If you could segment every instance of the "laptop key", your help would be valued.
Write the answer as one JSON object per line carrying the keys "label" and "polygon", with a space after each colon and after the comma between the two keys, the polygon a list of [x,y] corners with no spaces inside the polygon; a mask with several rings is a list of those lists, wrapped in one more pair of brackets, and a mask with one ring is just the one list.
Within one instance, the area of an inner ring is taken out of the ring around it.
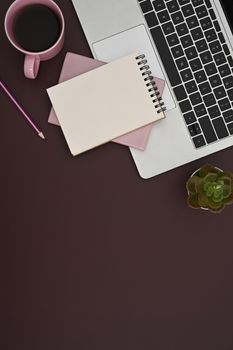
{"label": "laptop key", "polygon": [[203,38],[203,33],[201,29],[200,28],[196,28],[192,30],[191,29],[191,34],[194,40],[196,41]]}
{"label": "laptop key", "polygon": [[167,35],[168,35],[176,31],[175,30],[173,23],[171,21],[169,22],[168,22],[162,25],[163,30],[166,36]]}
{"label": "laptop key", "polygon": [[182,36],[188,33],[189,31],[189,30],[186,24],[184,23],[182,23],[176,26],[176,28],[177,32],[179,36]]}
{"label": "laptop key", "polygon": [[217,39],[217,37],[216,33],[214,29],[211,29],[204,32],[204,33],[208,42],[210,42]]}
{"label": "laptop key", "polygon": [[213,26],[211,19],[208,17],[201,19],[200,22],[202,29],[205,30],[212,28]]}
{"label": "laptop key", "polygon": [[181,85],[179,86],[174,88],[174,92],[178,101],[181,101],[187,98],[187,95],[185,90],[183,86]]}
{"label": "laptop key", "polygon": [[220,77],[217,73],[216,75],[210,77],[209,79],[210,83],[213,88],[218,86],[222,84]]}
{"label": "laptop key", "polygon": [[186,48],[193,45],[193,41],[190,35],[188,35],[190,34],[186,35],[182,37],[181,36],[181,40],[180,38],[183,47]]}
{"label": "laptop key", "polygon": [[214,106],[213,106],[209,108],[208,109],[208,115],[209,115],[211,119],[213,119],[220,116],[221,114],[221,113],[218,106],[216,105]]}
{"label": "laptop key", "polygon": [[170,16],[167,10],[163,10],[163,11],[157,13],[158,17],[160,22],[162,23],[166,22],[170,20]]}
{"label": "laptop key", "polygon": [[226,92],[224,88],[221,86],[222,87],[215,88],[213,91],[215,95],[216,98],[219,99],[220,99],[226,96]]}
{"label": "laptop key", "polygon": [[224,122],[223,118],[221,117],[214,119],[213,122],[214,128],[217,135],[219,139],[222,139],[228,136],[229,136],[229,134]]}
{"label": "laptop key", "polygon": [[217,137],[214,130],[212,125],[208,116],[207,116],[200,118],[199,121],[201,128],[206,139],[207,143],[211,143],[217,140]]}
{"label": "laptop key", "polygon": [[181,9],[183,13],[184,16],[187,17],[188,17],[194,14],[194,12],[193,8],[191,4],[189,4],[184,6],[181,8]]}
{"label": "laptop key", "polygon": [[200,83],[199,87],[201,94],[204,95],[211,92],[211,88],[209,82],[205,82],[201,84]]}
{"label": "laptop key", "polygon": [[215,55],[214,54],[214,59],[217,65],[221,65],[225,63],[226,61],[226,60],[225,56],[223,52],[219,53]]}
{"label": "laptop key", "polygon": [[233,89],[231,89],[227,91],[228,96],[231,102],[232,100],[233,102]]}
{"label": "laptop key", "polygon": [[176,0],[173,0],[167,3],[167,7],[169,12],[172,13],[179,10],[179,6]]}
{"label": "laptop key", "polygon": [[186,55],[189,60],[196,58],[198,55],[196,48],[193,46],[185,50]]}
{"label": "laptop key", "polygon": [[169,46],[173,46],[179,44],[179,40],[176,34],[174,33],[172,34],[168,36],[167,37],[167,41],[168,39]]}
{"label": "laptop key", "polygon": [[192,29],[199,26],[199,23],[197,18],[195,15],[187,18],[186,17],[186,22],[190,30],[191,29]]}
{"label": "laptop key", "polygon": [[190,94],[198,90],[196,82],[193,80],[191,81],[186,83],[185,86],[186,89],[189,94]]}
{"label": "laptop key", "polygon": [[176,64],[177,64],[179,70],[182,70],[188,67],[188,62],[187,60],[184,56],[176,60]]}
{"label": "laptop key", "polygon": [[182,80],[185,82],[190,80],[193,79],[193,75],[190,69],[189,68],[182,71],[181,72]]}
{"label": "laptop key", "polygon": [[165,4],[163,0],[154,0],[153,3],[153,4],[155,11],[159,11],[165,9]]}
{"label": "laptop key", "polygon": [[224,51],[226,55],[230,55],[230,52],[227,44],[225,44],[222,46]]}
{"label": "laptop key", "polygon": [[219,25],[218,21],[214,21],[213,23],[216,31],[219,32],[221,31],[220,25]]}
{"label": "laptop key", "polygon": [[216,16],[213,9],[210,9],[209,13],[213,21],[214,20],[216,19]]}
{"label": "laptop key", "polygon": [[213,94],[214,93],[210,93],[210,94],[203,96],[204,104],[205,102],[206,107],[209,107],[216,104],[216,100]]}
{"label": "laptop key", "polygon": [[204,70],[202,70],[200,71],[195,73],[194,75],[197,82],[197,83],[201,83],[207,80],[207,78],[206,74]]}
{"label": "laptop key", "polygon": [[209,63],[213,61],[211,53],[208,51],[206,51],[200,54],[200,56],[201,60],[203,64]]}
{"label": "laptop key", "polygon": [[195,93],[190,95],[189,97],[193,106],[197,105],[198,104],[202,103],[202,99],[200,93],[198,92]]}
{"label": "laptop key", "polygon": [[204,17],[208,16],[208,12],[205,6],[203,5],[199,7],[198,7],[195,9],[196,11],[197,16],[199,19]]}
{"label": "laptop key", "polygon": [[204,67],[207,74],[209,76],[214,74],[218,72],[217,71],[216,67],[214,63],[210,63],[210,64],[205,65],[205,67]]}
{"label": "laptop key", "polygon": [[226,123],[233,122],[233,110],[232,109],[225,112],[223,112],[223,116]]}
{"label": "laptop key", "polygon": [[160,55],[161,59],[162,60],[167,73],[169,79],[172,86],[180,85],[182,81],[176,67],[169,48],[167,44],[163,33],[160,27],[159,26],[152,29],[151,28],[151,33],[154,40],[156,46]]}
{"label": "laptop key", "polygon": [[219,39],[222,44],[226,42],[224,37],[223,33],[220,32],[218,35]]}
{"label": "laptop key", "polygon": [[159,24],[158,20],[154,12],[153,11],[148,13],[145,16],[145,18],[149,28],[153,27]]}
{"label": "laptop key", "polygon": [[229,65],[233,68],[233,57],[231,56],[229,56],[227,57]]}
{"label": "laptop key", "polygon": [[186,100],[181,102],[180,101],[179,105],[182,112],[183,113],[185,113],[193,109],[192,108],[192,107],[189,101],[190,100]]}
{"label": "laptop key", "polygon": [[199,53],[204,51],[208,49],[208,47],[206,41],[203,39],[196,42],[196,47]]}
{"label": "laptop key", "polygon": [[204,3],[203,0],[191,0],[192,3],[194,7],[202,5]]}
{"label": "laptop key", "polygon": [[194,72],[201,69],[202,68],[202,64],[199,58],[197,58],[195,59],[191,61],[190,60],[190,65],[193,72]]}
{"label": "laptop key", "polygon": [[178,12],[172,14],[171,16],[174,24],[176,25],[180,23],[184,22],[184,18],[181,12],[182,11],[178,11]]}
{"label": "laptop key", "polygon": [[201,135],[199,135],[193,138],[193,140],[194,144],[197,149],[206,145],[206,143],[204,137]]}
{"label": "laptop key", "polygon": [[207,114],[206,108],[204,104],[203,103],[199,105],[194,107],[195,113],[198,118],[199,118]]}
{"label": "laptop key", "polygon": [[219,74],[220,72],[221,77],[223,77],[227,76],[231,74],[231,71],[228,65],[229,64],[226,64],[218,68],[219,70]]}
{"label": "laptop key", "polygon": [[196,124],[193,124],[189,126],[188,127],[189,131],[191,136],[193,137],[199,134],[201,134],[201,132],[202,132],[198,123],[194,123]]}
{"label": "laptop key", "polygon": [[228,89],[230,88],[233,87],[233,76],[229,76],[229,77],[223,79],[223,82],[227,90]]}
{"label": "laptop key", "polygon": [[171,50],[174,57],[174,58],[178,58],[184,55],[183,49],[182,49],[181,45],[179,45],[177,46],[172,48]]}
{"label": "laptop key", "polygon": [[189,112],[185,114],[184,113],[184,118],[187,125],[191,124],[195,122],[197,121],[195,120],[197,120],[193,111]]}
{"label": "laptop key", "polygon": [[216,40],[216,41],[210,43],[209,46],[212,53],[213,54],[215,54],[223,50],[222,49],[220,42],[218,41],[220,40]]}
{"label": "laptop key", "polygon": [[140,3],[140,6],[144,14],[145,13],[153,10],[153,8],[151,4],[150,0],[146,0],[146,1]]}
{"label": "laptop key", "polygon": [[233,135],[233,123],[229,123],[227,126],[230,134]]}
{"label": "laptop key", "polygon": [[231,106],[230,102],[228,98],[224,98],[224,99],[218,101],[219,106],[221,110],[222,111],[223,111],[227,110],[231,108]]}

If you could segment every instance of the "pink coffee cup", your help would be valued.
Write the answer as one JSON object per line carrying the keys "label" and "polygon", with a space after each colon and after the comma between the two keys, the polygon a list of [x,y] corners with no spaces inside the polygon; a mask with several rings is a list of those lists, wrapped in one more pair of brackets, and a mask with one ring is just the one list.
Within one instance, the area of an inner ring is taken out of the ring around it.
{"label": "pink coffee cup", "polygon": [[[6,14],[5,19],[5,31],[8,38],[12,45],[21,52],[25,54],[24,69],[24,73],[27,78],[31,79],[35,79],[38,73],[41,61],[49,60],[56,56],[60,52],[62,48],[64,43],[64,39],[65,23],[63,15],[59,7],[54,1],[50,0],[16,0],[9,8]],[[17,15],[21,11],[26,7],[36,4],[44,5],[48,7],[55,13],[57,17],[60,22],[60,29],[61,27],[60,35],[58,39],[55,44],[46,50],[41,52],[30,52],[24,49],[18,44],[14,34],[14,23]]]}

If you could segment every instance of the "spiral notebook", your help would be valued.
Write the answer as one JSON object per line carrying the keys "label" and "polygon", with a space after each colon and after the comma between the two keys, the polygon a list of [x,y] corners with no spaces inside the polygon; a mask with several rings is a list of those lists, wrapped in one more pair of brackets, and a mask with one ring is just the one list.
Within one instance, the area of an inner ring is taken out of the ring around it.
{"label": "spiral notebook", "polygon": [[[62,69],[60,75],[59,79],[59,83],[61,83],[68,80],[85,73],[104,65],[108,64],[101,61],[74,53],[68,52],[65,57]],[[150,136],[151,131],[153,127],[154,123],[148,125],[138,129],[112,140],[113,142],[141,150],[145,150],[148,141]],[[163,94],[164,89],[165,85],[165,81],[155,76],[154,80],[161,95]],[[51,109],[48,120],[49,123],[59,126],[59,122],[56,116],[56,114],[53,108]]]}
{"label": "spiral notebook", "polygon": [[119,59],[96,69],[55,86],[47,90],[70,150],[73,155],[77,155],[98,146],[108,142],[120,136],[154,122],[164,117],[164,112],[165,106],[155,84],[144,55],[132,54],[132,55]]}

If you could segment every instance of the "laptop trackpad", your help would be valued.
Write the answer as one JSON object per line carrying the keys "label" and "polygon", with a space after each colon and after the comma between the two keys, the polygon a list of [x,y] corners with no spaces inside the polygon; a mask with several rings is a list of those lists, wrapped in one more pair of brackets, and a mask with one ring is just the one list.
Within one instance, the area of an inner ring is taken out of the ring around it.
{"label": "laptop trackpad", "polygon": [[[167,80],[162,69],[161,64],[156,54],[151,42],[148,34],[144,25],[140,25],[135,27],[93,44],[94,51],[98,59],[107,62],[117,59],[130,54],[133,52],[136,52],[145,54],[151,69],[153,75],[162,79]],[[167,83],[163,94],[163,98],[168,111],[169,110],[175,108],[175,103]]]}

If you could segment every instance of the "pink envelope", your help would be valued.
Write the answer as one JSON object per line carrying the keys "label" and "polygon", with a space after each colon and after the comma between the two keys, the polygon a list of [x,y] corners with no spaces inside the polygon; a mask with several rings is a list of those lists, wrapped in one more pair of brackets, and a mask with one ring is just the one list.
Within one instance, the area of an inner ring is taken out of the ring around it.
{"label": "pink envelope", "polygon": [[[59,80],[59,83],[63,82],[72,78],[76,76],[80,75],[97,68],[107,63],[105,63],[94,59],[71,53],[67,53],[65,58]],[[151,124],[146,126],[124,135],[117,138],[113,140],[113,142],[139,149],[144,150],[147,144],[153,124]],[[52,107],[49,117],[48,122],[55,125],[59,125],[59,122],[56,116],[54,109]],[[165,85],[165,81],[159,78],[155,78],[155,81],[160,92],[162,94]]]}

